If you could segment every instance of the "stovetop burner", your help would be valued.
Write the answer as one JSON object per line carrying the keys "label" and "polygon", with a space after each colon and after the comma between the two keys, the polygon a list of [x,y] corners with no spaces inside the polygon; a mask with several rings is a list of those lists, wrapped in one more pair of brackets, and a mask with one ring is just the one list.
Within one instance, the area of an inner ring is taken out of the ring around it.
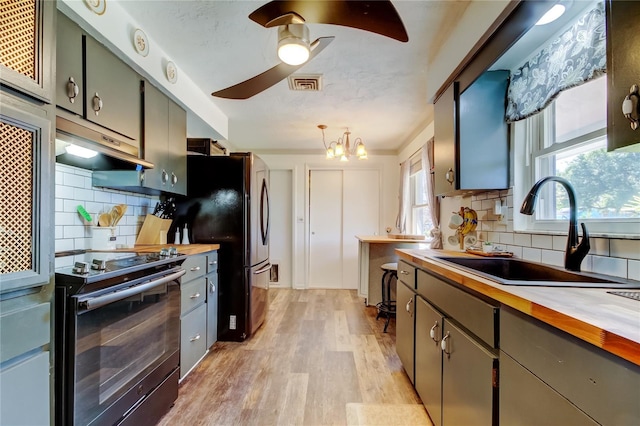
{"label": "stovetop burner", "polygon": [[56,285],[70,286],[74,288],[73,292],[79,292],[81,288],[89,284],[106,281],[112,284],[131,280],[133,276],[141,276],[140,271],[152,270],[160,268],[170,268],[181,264],[186,257],[174,248],[170,248],[157,252],[146,253],[133,251],[129,252],[87,251],[75,251],[56,253],[56,267],[55,271]]}

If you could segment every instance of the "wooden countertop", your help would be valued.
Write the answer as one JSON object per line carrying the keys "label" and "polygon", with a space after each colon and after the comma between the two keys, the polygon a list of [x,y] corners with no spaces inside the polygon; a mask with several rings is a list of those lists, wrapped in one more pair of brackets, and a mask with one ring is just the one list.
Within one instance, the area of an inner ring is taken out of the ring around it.
{"label": "wooden countertop", "polygon": [[192,255],[204,253],[215,250],[219,250],[220,246],[219,244],[191,244],[187,245],[173,244],[167,244],[163,245],[159,244],[152,244],[148,245],[135,245],[133,249],[123,249],[121,250],[128,251],[134,250],[140,252],[159,252],[163,248],[177,247],[179,253],[183,253],[187,255]]}
{"label": "wooden countertop", "polygon": [[422,243],[426,244],[429,242],[421,238],[421,240],[415,239],[391,238],[385,235],[386,236],[355,236],[359,241],[367,243]]}
{"label": "wooden countertop", "polygon": [[395,249],[400,258],[436,273],[505,305],[518,310],[631,362],[640,366],[640,302],[619,296],[606,293],[608,289],[502,285],[485,278],[444,263],[432,257],[437,256],[453,256],[476,257],[465,253],[443,250]]}

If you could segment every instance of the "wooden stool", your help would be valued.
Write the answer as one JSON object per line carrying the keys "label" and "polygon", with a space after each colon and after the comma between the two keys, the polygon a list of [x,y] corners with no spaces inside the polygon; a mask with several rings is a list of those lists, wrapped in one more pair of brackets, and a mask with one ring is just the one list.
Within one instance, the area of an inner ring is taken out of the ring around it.
{"label": "wooden stool", "polygon": [[376,305],[378,312],[376,320],[382,315],[386,316],[385,325],[383,331],[386,333],[391,316],[395,316],[396,312],[396,301],[391,299],[391,285],[393,278],[397,283],[397,263],[386,263],[380,266],[383,271],[384,271],[381,282],[382,301]]}

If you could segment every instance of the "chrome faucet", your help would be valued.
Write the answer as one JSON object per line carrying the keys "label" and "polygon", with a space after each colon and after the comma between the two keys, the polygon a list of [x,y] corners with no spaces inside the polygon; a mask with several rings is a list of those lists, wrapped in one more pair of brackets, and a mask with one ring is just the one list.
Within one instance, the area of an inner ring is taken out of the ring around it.
{"label": "chrome faucet", "polygon": [[578,245],[577,215],[576,196],[575,191],[571,184],[565,179],[557,176],[551,176],[541,179],[535,183],[525,198],[520,211],[522,214],[531,215],[534,213],[538,193],[541,186],[549,181],[554,181],[562,184],[568,193],[570,208],[570,218],[567,243],[565,254],[565,269],[572,271],[580,271],[581,262],[590,250],[589,235],[585,224],[581,223],[583,236],[581,241]]}

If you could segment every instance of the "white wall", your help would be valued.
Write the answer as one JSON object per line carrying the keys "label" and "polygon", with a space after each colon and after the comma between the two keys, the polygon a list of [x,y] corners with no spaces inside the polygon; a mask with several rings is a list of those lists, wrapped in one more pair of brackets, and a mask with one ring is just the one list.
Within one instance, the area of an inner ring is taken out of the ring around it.
{"label": "white wall", "polygon": [[[327,161],[322,154],[303,154],[299,155],[271,154],[264,154],[256,152],[267,164],[271,170],[292,170],[293,234],[292,254],[291,264],[293,288],[305,288],[306,282],[305,260],[308,253],[305,236],[306,221],[308,216],[308,196],[305,192],[307,188],[307,168],[316,168],[331,167],[337,170],[345,170],[357,168],[379,168],[381,176],[381,206],[372,206],[372,208],[381,208],[382,213],[379,234],[385,233],[385,227],[394,227],[397,213],[398,197],[399,168],[398,157],[394,155],[382,156],[370,155],[368,160],[351,160],[348,164],[341,163],[336,159]],[[281,209],[288,209],[288,206],[273,205],[271,214],[276,215],[286,213]]]}

